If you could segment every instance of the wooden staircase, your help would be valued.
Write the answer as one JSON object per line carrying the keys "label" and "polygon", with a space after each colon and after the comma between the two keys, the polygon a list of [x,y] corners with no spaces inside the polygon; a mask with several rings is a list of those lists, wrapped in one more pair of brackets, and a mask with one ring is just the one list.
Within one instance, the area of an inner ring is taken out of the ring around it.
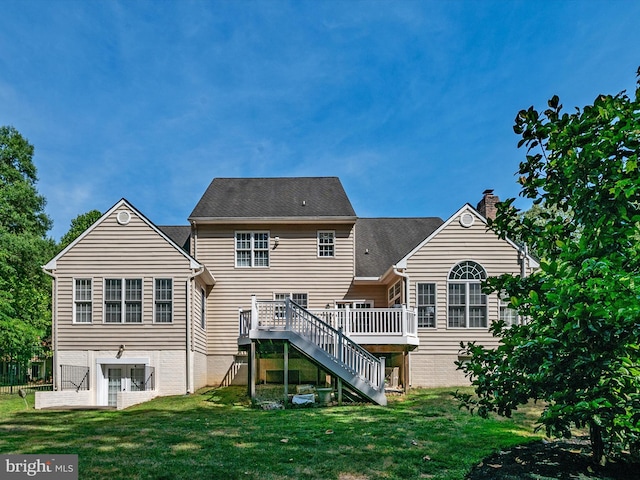
{"label": "wooden staircase", "polygon": [[341,330],[334,328],[310,312],[289,299],[282,301],[258,301],[253,296],[250,316],[242,311],[240,315],[240,332],[239,345],[258,340],[273,340],[286,341],[312,361],[338,378],[364,398],[380,405],[386,405],[387,401],[384,389],[385,360],[374,356],[361,346],[343,334]]}

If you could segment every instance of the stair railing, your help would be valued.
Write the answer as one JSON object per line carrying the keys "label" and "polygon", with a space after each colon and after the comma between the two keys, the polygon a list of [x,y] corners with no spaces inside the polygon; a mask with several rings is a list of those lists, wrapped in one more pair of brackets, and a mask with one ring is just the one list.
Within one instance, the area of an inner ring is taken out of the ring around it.
{"label": "stair railing", "polygon": [[282,304],[275,306],[274,312],[285,313],[273,317],[280,321],[284,317],[285,329],[297,333],[327,353],[332,359],[352,373],[358,376],[372,387],[378,391],[383,392],[384,388],[385,359],[376,357],[342,333],[342,329],[335,329],[287,297],[286,301],[272,302]]}

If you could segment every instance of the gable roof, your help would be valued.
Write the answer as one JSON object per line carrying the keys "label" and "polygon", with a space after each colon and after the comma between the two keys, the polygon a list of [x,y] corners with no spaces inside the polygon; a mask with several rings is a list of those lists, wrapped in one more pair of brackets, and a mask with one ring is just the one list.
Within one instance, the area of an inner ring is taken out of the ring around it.
{"label": "gable roof", "polygon": [[282,177],[280,178],[215,178],[209,186],[189,217],[190,221],[206,222],[237,221],[282,221],[288,219],[301,220],[355,222],[356,214],[338,177]]}
{"label": "gable roof", "polygon": [[185,251],[189,253],[190,251],[191,226],[160,226],[159,224],[158,228],[168,237]]}
{"label": "gable roof", "polygon": [[356,223],[356,277],[365,278],[379,278],[415,247],[443,224],[443,220],[437,217],[426,217],[422,218],[359,218]]}
{"label": "gable roof", "polygon": [[[467,203],[466,203],[429,235],[425,238],[403,257],[397,262],[398,268],[406,268],[406,264],[410,257],[412,256],[436,236],[454,220],[458,218],[464,212],[470,212],[482,222],[486,227],[487,223],[486,218],[479,213],[474,207]],[[531,265],[535,268],[539,267],[538,261],[527,253],[526,256]],[[516,250],[520,250],[519,246],[506,237],[504,240]]]}
{"label": "gable roof", "polygon": [[207,284],[214,284],[215,280],[204,264],[201,264],[159,228],[155,225],[130,203],[126,199],[122,198],[79,236],[45,265],[42,268],[46,270],[55,270],[57,267],[57,261],[103,222],[108,218],[119,208],[124,205],[133,212],[146,224],[159,235],[187,260],[190,262],[190,269],[202,269],[203,276]]}

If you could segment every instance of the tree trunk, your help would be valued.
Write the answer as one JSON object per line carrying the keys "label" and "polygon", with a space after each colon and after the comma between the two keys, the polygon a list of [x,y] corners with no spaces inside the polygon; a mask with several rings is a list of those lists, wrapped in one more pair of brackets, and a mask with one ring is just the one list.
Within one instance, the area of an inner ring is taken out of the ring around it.
{"label": "tree trunk", "polygon": [[591,421],[590,426],[590,439],[592,450],[592,454],[594,459],[597,464],[603,465],[606,461],[604,454],[604,445],[602,435],[602,428],[598,425]]}

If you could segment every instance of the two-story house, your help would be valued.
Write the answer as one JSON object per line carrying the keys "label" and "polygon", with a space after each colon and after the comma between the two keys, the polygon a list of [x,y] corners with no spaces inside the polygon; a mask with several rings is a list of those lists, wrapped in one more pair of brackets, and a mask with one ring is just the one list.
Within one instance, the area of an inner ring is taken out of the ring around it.
{"label": "two-story house", "polygon": [[71,405],[110,405],[122,408],[158,395],[181,394],[224,381],[247,383],[253,392],[257,383],[271,382],[324,384],[329,378],[371,401],[385,404],[384,385],[393,387],[465,385],[467,381],[456,368],[460,341],[496,344],[487,327],[498,318],[510,318],[510,312],[497,296],[482,294],[480,286],[483,279],[504,273],[526,274],[538,264],[510,241],[499,239],[485,224],[498,199],[488,190],[476,208],[466,204],[448,218],[358,218],[338,177],[294,178],[215,178],[188,218],[190,226],[157,227],[125,199],[119,201],[82,235],[43,268],[54,278],[53,299],[54,392],[39,393],[36,406]]}

